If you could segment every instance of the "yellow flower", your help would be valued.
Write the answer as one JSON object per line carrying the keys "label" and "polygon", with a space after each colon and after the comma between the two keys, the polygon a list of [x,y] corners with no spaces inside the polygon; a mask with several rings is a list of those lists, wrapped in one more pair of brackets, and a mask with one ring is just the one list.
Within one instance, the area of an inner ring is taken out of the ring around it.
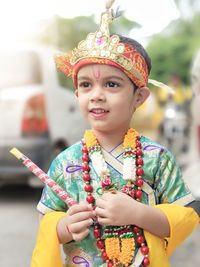
{"label": "yellow flower", "polygon": [[86,130],[84,136],[84,138],[87,148],[94,147],[96,145],[98,145],[98,142],[95,135],[94,134],[92,130]]}
{"label": "yellow flower", "polygon": [[[137,131],[132,128],[130,128],[124,138],[124,140],[123,145],[124,149],[129,148],[135,149],[137,137],[139,135]],[[98,142],[96,137],[92,130],[86,130],[84,135],[84,139],[88,148],[93,147],[96,145],[98,145]]]}
{"label": "yellow flower", "polygon": [[106,238],[105,241],[105,246],[107,255],[110,260],[118,259],[119,258],[120,250],[120,245],[119,238],[118,238],[112,237],[114,238]]}
{"label": "yellow flower", "polygon": [[131,262],[134,256],[135,248],[135,243],[134,238],[122,238],[121,241],[121,250],[120,254],[119,259],[122,264],[126,266],[130,266],[129,265]]}
{"label": "yellow flower", "polygon": [[138,135],[139,135],[137,131],[132,128],[130,128],[124,138],[124,140],[123,145],[124,149],[129,148],[135,149],[136,143],[136,139]]}
{"label": "yellow flower", "polygon": [[114,237],[112,238],[106,238],[105,241],[105,246],[107,255],[110,260],[116,261],[116,260],[120,262],[122,264],[126,266],[129,266],[134,256],[135,248],[135,243],[134,238],[123,238],[119,239],[118,237]]}

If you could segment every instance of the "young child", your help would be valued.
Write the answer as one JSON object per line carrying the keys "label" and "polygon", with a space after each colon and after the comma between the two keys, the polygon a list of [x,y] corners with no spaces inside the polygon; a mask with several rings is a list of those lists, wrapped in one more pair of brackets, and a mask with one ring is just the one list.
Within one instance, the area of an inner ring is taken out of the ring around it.
{"label": "young child", "polygon": [[[53,161],[49,170],[49,175],[80,204],[69,207],[49,188],[45,187],[40,201],[37,208],[43,217],[41,223],[48,239],[53,232],[55,238],[50,240],[47,248],[41,247],[46,255],[54,252],[49,246],[58,241],[63,244],[66,257],[66,266],[92,266],[97,267],[110,266],[170,266],[167,257],[174,249],[198,224],[199,218],[192,208],[183,207],[194,201],[193,197],[181,178],[181,174],[173,156],[167,149],[145,137],[140,135],[136,130],[130,127],[130,122],[134,111],[149,97],[148,80],[151,67],[150,59],[143,47],[137,41],[116,35],[109,36],[109,24],[113,19],[109,3],[107,9],[102,15],[99,29],[94,33],[89,34],[86,40],[82,41],[72,52],[56,58],[59,69],[73,78],[79,105],[83,115],[90,124],[91,129],[86,131],[81,141],[68,148]],[[44,267],[51,266],[58,267],[58,263],[52,263],[53,259],[40,265],[38,259],[39,247],[33,253],[32,267],[40,266]],[[37,242],[43,242],[40,236]]]}

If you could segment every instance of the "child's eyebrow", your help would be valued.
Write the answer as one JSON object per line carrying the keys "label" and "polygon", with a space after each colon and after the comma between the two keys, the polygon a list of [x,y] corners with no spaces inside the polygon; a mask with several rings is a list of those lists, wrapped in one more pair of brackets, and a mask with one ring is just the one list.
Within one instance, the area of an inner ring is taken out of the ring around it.
{"label": "child's eyebrow", "polygon": [[105,76],[104,79],[116,79],[122,81],[123,81],[125,80],[121,77],[113,75],[109,76]]}
{"label": "child's eyebrow", "polygon": [[[123,81],[125,80],[121,77],[113,75],[109,76],[104,76],[103,78],[104,80],[115,79],[122,81]],[[80,76],[76,79],[79,81],[84,80],[91,80],[93,79],[89,76]]]}
{"label": "child's eyebrow", "polygon": [[76,79],[80,81],[81,80],[89,80],[87,79],[91,80],[92,79],[88,76],[80,76]]}

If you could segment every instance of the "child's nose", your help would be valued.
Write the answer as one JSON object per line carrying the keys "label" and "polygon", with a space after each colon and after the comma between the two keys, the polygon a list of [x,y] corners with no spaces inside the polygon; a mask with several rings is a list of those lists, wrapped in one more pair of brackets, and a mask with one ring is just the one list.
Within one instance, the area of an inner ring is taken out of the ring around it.
{"label": "child's nose", "polygon": [[104,101],[105,99],[105,95],[103,90],[101,86],[95,86],[92,91],[91,93],[91,97],[90,100],[93,101]]}

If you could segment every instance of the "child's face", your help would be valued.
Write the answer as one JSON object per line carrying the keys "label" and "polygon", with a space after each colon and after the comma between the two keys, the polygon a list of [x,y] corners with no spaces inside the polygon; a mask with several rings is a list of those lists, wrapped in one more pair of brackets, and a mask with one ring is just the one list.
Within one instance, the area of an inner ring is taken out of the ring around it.
{"label": "child's face", "polygon": [[114,67],[107,65],[93,64],[81,68],[78,73],[77,77],[78,91],[78,99],[81,111],[84,116],[90,124],[93,129],[97,131],[110,132],[124,129],[126,131],[129,127],[131,118],[133,113],[135,109],[138,105],[133,85],[129,78],[120,70]]}

